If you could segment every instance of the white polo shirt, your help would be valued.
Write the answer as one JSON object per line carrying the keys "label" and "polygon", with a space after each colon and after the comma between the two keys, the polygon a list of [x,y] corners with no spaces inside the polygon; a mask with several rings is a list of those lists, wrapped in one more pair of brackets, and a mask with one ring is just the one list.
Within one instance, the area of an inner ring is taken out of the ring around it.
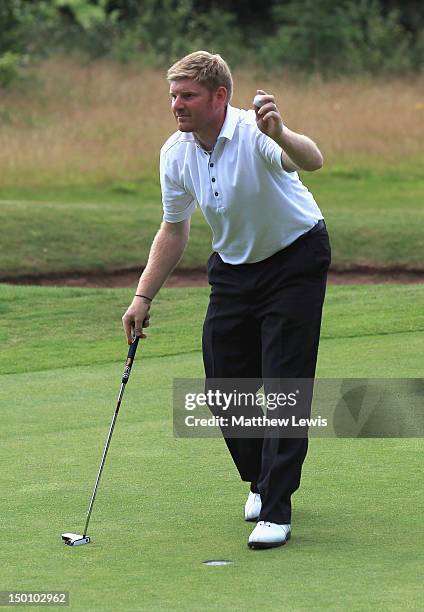
{"label": "white polo shirt", "polygon": [[174,223],[188,219],[199,205],[213,233],[212,248],[219,253],[224,262],[232,264],[253,263],[267,258],[290,244],[314,226],[323,216],[312,195],[299,179],[297,172],[286,172],[281,165],[281,147],[257,128],[254,110],[247,111],[228,106],[225,120],[212,153],[207,153],[198,143],[193,133],[175,132],[162,147],[160,157],[160,176],[164,214],[163,220]]}

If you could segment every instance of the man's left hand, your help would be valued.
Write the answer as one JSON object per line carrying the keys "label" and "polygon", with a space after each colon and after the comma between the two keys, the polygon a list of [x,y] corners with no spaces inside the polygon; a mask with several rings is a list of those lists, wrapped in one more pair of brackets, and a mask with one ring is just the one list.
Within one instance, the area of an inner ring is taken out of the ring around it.
{"label": "man's left hand", "polygon": [[257,125],[260,130],[277,142],[280,140],[283,133],[283,122],[279,111],[272,94],[268,94],[263,90],[257,90],[257,95],[261,95],[263,104],[259,109],[257,106],[253,105],[255,112]]}

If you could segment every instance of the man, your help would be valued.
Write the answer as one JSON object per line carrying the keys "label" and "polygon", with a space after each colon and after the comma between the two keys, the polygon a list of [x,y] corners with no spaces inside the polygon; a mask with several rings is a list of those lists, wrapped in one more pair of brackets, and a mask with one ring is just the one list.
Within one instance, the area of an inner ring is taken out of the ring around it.
{"label": "man", "polygon": [[[183,58],[169,69],[167,77],[170,84],[171,105],[178,129],[161,148],[160,173],[164,213],[163,222],[153,242],[147,264],[140,279],[134,299],[123,317],[123,324],[129,343],[133,333],[144,338],[143,327],[147,328],[150,304],[181,257],[189,237],[190,218],[196,207],[200,207],[213,232],[213,252],[208,261],[208,276],[212,289],[203,331],[203,355],[206,379],[309,379],[314,378],[327,273],[330,260],[330,246],[322,215],[312,195],[300,181],[296,170],[312,171],[321,168],[324,161],[316,143],[285,127],[273,95],[257,90],[260,105],[246,111],[230,107],[233,83],[229,68],[221,56],[199,51]],[[307,451],[307,438],[277,438],[264,436],[251,438],[225,437],[226,443],[242,479],[250,483],[250,491],[245,507],[245,520],[258,522],[248,541],[249,548],[268,548],[285,544],[291,533],[291,495],[299,487],[302,464]]]}

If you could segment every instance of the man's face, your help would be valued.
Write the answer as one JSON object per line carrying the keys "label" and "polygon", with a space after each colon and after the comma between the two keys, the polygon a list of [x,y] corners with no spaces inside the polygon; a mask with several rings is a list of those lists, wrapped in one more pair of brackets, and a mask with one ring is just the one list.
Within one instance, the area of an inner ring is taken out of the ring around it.
{"label": "man's face", "polygon": [[224,87],[220,87],[217,91],[212,92],[202,85],[190,79],[171,81],[170,85],[171,107],[177,122],[178,129],[183,132],[201,132],[218,121],[222,118],[222,111],[225,107],[226,103],[226,91]]}

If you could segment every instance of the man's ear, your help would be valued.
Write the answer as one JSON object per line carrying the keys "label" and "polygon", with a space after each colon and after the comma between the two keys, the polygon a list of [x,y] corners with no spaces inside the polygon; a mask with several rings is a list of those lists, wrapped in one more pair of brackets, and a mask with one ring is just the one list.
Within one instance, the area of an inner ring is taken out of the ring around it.
{"label": "man's ear", "polygon": [[227,90],[224,86],[220,86],[216,91],[216,94],[217,100],[222,101],[226,103],[227,101],[228,94]]}

